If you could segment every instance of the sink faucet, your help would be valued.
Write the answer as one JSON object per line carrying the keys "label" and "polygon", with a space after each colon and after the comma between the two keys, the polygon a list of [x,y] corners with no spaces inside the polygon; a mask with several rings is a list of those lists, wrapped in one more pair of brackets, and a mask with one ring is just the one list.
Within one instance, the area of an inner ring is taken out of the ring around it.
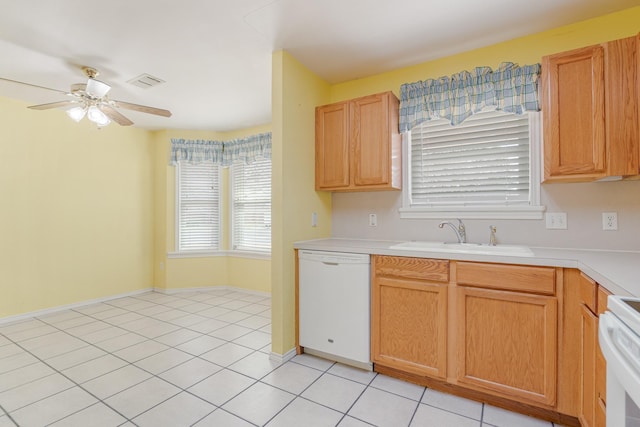
{"label": "sink faucet", "polygon": [[448,221],[444,221],[439,224],[437,227],[442,228],[446,225],[450,226],[453,230],[455,233],[458,240],[458,243],[466,243],[466,232],[465,227],[463,223],[460,219],[457,219],[458,223],[458,227],[452,223]]}

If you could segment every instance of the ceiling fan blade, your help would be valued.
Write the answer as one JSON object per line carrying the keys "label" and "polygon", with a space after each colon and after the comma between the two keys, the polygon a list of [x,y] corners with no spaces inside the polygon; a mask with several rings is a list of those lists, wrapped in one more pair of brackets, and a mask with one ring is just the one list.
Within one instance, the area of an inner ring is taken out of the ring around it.
{"label": "ceiling fan blade", "polygon": [[172,113],[168,110],[136,104],[120,101],[111,100],[115,103],[116,107],[152,114],[161,116],[166,117],[171,117]]}
{"label": "ceiling fan blade", "polygon": [[57,92],[63,94],[68,94],[68,92],[56,89],[46,87],[28,83],[14,80],[0,77],[0,81],[1,80],[14,83],[33,87],[46,90]]}
{"label": "ceiling fan blade", "polygon": [[77,101],[73,100],[70,100],[66,101],[61,101],[50,103],[36,105],[30,106],[27,108],[38,110],[44,110],[61,107],[66,107],[75,105],[79,104]]}
{"label": "ceiling fan blade", "polygon": [[120,125],[124,126],[128,126],[133,125],[133,122],[126,117],[110,106],[105,104],[98,105],[98,109],[111,119]]}

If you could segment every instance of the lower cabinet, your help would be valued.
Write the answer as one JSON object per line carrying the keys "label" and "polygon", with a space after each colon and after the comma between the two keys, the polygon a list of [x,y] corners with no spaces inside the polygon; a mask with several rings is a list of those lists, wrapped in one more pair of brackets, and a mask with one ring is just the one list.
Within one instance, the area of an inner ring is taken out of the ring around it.
{"label": "lower cabinet", "polygon": [[596,395],[596,360],[598,324],[598,317],[591,311],[587,305],[581,304],[581,338],[580,361],[582,374],[580,387],[581,389],[581,407],[579,417],[581,423],[583,427],[595,427]]}
{"label": "lower cabinet", "polygon": [[447,347],[447,289],[449,273],[449,265],[448,261],[380,256],[374,258],[373,265],[374,276],[372,283],[372,361],[393,368],[418,375],[425,375],[444,379],[446,375]]}
{"label": "lower cabinet", "polygon": [[[596,401],[595,406],[595,427],[606,427],[606,361],[596,338],[595,388],[596,386],[595,397]],[[610,294],[610,292],[598,284],[597,299],[597,314],[599,315],[605,312],[607,308],[607,299]],[[596,327],[596,336],[597,338],[598,331]]]}
{"label": "lower cabinet", "polygon": [[376,366],[390,368],[422,378],[427,377],[468,389],[527,404],[552,409],[556,399],[557,371],[558,321],[555,268],[466,262],[404,257],[374,256],[372,275],[372,360]]}
{"label": "lower cabinet", "polygon": [[527,403],[537,403],[553,407],[556,398],[557,324],[557,300],[555,296],[534,295],[516,292],[466,287],[458,287],[457,332],[458,382],[473,388],[492,391],[509,398]]}
{"label": "lower cabinet", "polygon": [[377,255],[372,257],[371,319],[372,325],[371,346],[374,369],[426,385],[550,419],[560,424],[587,427],[604,427],[606,423],[606,364],[598,344],[598,316],[606,310],[608,291],[576,269],[459,261]]}
{"label": "lower cabinet", "polygon": [[580,333],[580,347],[579,351],[580,365],[580,405],[578,417],[583,427],[604,427],[606,423],[606,362],[598,344],[598,316],[606,310],[606,303],[608,292],[585,274],[580,273],[579,278]]}

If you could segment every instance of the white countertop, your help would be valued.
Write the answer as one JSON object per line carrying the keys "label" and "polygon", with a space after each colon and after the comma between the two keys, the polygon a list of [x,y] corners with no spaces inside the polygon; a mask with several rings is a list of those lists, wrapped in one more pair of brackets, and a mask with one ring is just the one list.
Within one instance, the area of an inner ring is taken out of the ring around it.
{"label": "white countertop", "polygon": [[452,253],[390,249],[390,247],[401,242],[397,241],[390,241],[329,238],[296,242],[293,248],[300,249],[356,253],[387,255],[473,261],[575,268],[579,269],[614,294],[640,297],[640,252],[628,251],[585,250],[581,249],[531,248],[534,256],[514,256]]}

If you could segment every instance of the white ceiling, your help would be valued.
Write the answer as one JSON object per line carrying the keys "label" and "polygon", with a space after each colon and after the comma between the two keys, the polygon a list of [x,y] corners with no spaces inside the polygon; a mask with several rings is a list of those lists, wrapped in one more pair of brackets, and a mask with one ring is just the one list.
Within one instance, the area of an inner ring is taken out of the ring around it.
{"label": "white ceiling", "polygon": [[[271,52],[284,48],[318,75],[332,83],[368,76],[636,6],[640,0],[270,0],[54,0],[0,0],[0,77],[67,91],[70,84],[86,81],[79,66],[93,66],[101,71],[99,79],[111,84],[111,98],[172,110],[171,119],[125,110],[121,111],[140,127],[151,129],[169,128],[229,131],[271,122]],[[36,104],[60,100],[60,94],[0,81],[0,95]],[[125,82],[146,72],[167,82],[148,90],[135,87]]]}

